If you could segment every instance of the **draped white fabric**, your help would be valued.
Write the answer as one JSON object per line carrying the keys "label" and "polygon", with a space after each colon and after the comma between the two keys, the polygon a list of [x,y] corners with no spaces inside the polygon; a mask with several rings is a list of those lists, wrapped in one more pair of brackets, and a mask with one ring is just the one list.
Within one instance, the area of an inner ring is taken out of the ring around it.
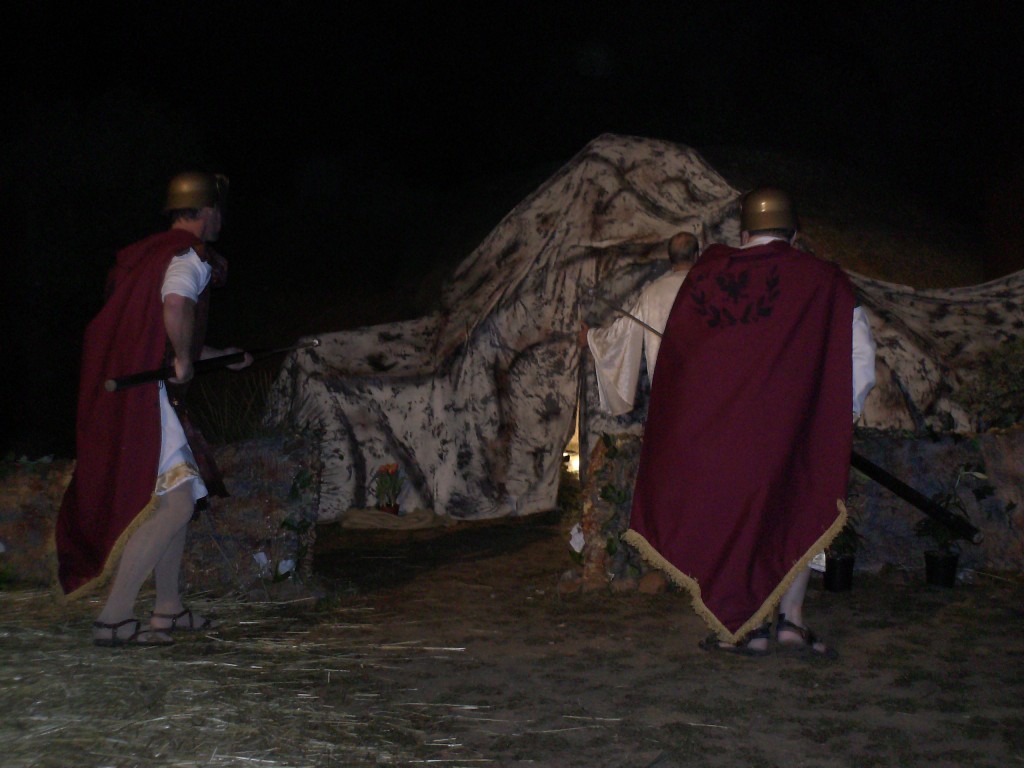
{"label": "draped white fabric", "polygon": [[366,486],[378,465],[397,461],[407,479],[399,502],[403,509],[428,508],[466,519],[528,514],[554,507],[564,447],[574,432],[583,356],[576,342],[581,319],[600,326],[611,318],[610,310],[594,301],[588,290],[599,284],[603,296],[623,307],[633,303],[643,285],[669,269],[663,243],[682,230],[695,234],[701,242],[738,238],[735,210],[739,194],[692,149],[660,141],[608,135],[597,138],[509,214],[451,276],[437,313],[412,321],[320,336],[321,346],[289,356],[272,395],[271,418],[310,424],[322,432],[324,466],[320,500],[322,521],[375,503]]}
{"label": "draped white fabric", "polygon": [[[738,193],[691,148],[656,140],[605,134],[589,144],[556,174],[509,213],[451,276],[436,313],[415,320],[319,336],[322,345],[290,354],[272,391],[268,420],[313,428],[320,435],[323,465],[319,520],[338,520],[348,509],[374,506],[369,482],[378,465],[397,462],[407,479],[399,499],[402,510],[425,509],[467,520],[529,514],[554,508],[564,448],[573,433],[579,405],[581,462],[602,433],[641,432],[646,410],[649,377],[640,374],[632,412],[613,417],[599,408],[594,366],[576,344],[580,322],[606,327],[618,315],[592,296],[595,285],[609,302],[625,309],[635,304],[643,287],[669,270],[664,243],[681,230],[695,234],[702,245],[716,241],[738,246]],[[968,375],[976,351],[1020,331],[1023,273],[981,286],[943,291],[919,291],[853,274],[877,343],[877,384],[865,403],[864,423],[870,426],[969,425],[969,417],[946,397],[951,384]]]}
{"label": "draped white fabric", "polygon": [[972,432],[975,428],[974,417],[950,397],[961,385],[974,379],[980,371],[979,356],[1004,341],[1018,338],[1024,331],[1024,274],[1023,270],[983,284],[947,289],[920,290],[848,273],[858,290],[876,343],[876,385],[866,399],[862,423],[868,427],[902,429],[928,429],[940,432]]}

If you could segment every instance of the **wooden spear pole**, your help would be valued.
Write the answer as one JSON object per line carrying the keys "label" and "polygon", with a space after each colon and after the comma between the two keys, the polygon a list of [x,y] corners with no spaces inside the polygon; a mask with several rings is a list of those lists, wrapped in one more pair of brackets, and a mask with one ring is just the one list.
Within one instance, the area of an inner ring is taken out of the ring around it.
{"label": "wooden spear pole", "polygon": [[[196,361],[193,366],[195,375],[211,372],[244,361],[246,353],[250,355],[254,360],[295,350],[316,347],[320,344],[319,339],[314,339],[309,342],[287,347],[239,352]],[[114,392],[147,383],[173,378],[176,374],[175,367],[171,365],[155,369],[139,372],[121,377],[106,380],[104,386],[108,392]]]}

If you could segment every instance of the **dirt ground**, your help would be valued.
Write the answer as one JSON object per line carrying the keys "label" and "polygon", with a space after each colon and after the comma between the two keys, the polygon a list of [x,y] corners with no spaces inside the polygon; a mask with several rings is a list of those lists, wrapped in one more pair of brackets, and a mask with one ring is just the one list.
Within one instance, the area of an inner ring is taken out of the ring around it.
{"label": "dirt ground", "polygon": [[33,766],[599,766],[641,768],[688,766],[1010,766],[1024,763],[1024,584],[980,574],[952,589],[925,586],[922,572],[858,573],[851,592],[825,592],[816,576],[807,600],[808,622],[842,652],[838,662],[809,661],[780,656],[756,659],[710,654],[697,648],[706,631],[678,591],[654,595],[558,594],[558,577],[569,565],[567,546],[556,520],[543,516],[434,535],[321,535],[315,565],[325,593],[319,601],[256,603],[199,596],[192,604],[225,620],[219,633],[183,637],[172,648],[111,651],[94,647],[87,638],[95,600],[59,610],[42,591],[0,591],[0,764],[9,768]]}

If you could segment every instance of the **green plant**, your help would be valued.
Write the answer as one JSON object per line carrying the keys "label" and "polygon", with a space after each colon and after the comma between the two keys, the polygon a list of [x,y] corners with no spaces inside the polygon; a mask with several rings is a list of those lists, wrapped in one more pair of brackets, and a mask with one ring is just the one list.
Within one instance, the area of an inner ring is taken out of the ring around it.
{"label": "green plant", "polygon": [[926,517],[919,520],[915,526],[915,534],[922,538],[930,539],[934,545],[935,550],[944,554],[950,554],[960,551],[957,542],[957,537],[946,524],[931,517]]}
{"label": "green plant", "polygon": [[[931,540],[936,550],[944,554],[951,554],[960,552],[958,541],[960,537],[949,525],[942,521],[929,516],[921,519],[917,522],[914,529],[917,536]],[[934,501],[945,510],[968,520],[969,516],[967,509],[959,495],[959,486],[966,476],[987,481],[987,476],[969,465],[961,465],[951,490],[933,497]],[[989,493],[987,486],[974,490],[975,496],[980,499]]]}
{"label": "green plant", "polygon": [[391,463],[380,466],[371,479],[377,501],[379,507],[390,507],[397,506],[397,499],[404,481],[399,471],[398,463]]}
{"label": "green plant", "polygon": [[826,549],[826,555],[834,557],[855,554],[863,538],[857,529],[858,522],[852,514],[848,516],[847,521],[843,527]]}

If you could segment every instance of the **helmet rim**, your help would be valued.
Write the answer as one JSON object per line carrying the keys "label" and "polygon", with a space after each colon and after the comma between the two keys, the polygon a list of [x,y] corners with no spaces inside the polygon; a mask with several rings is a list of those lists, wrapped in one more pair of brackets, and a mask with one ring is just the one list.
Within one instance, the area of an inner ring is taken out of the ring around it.
{"label": "helmet rim", "polygon": [[797,216],[792,199],[786,191],[778,187],[766,186],[753,189],[744,196],[741,203],[740,224],[741,231],[753,231],[774,229],[795,230],[799,228]]}

